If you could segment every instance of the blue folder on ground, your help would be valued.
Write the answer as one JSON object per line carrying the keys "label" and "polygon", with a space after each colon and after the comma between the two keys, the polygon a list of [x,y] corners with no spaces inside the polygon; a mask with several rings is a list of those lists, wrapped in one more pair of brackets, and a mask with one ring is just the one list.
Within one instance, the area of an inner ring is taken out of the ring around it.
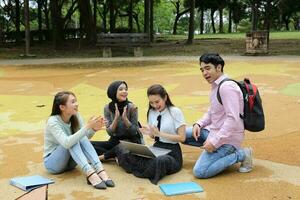
{"label": "blue folder on ground", "polygon": [[203,192],[203,188],[201,186],[194,182],[181,182],[183,183],[167,184],[160,184],[159,186],[161,190],[164,194],[168,196],[184,194],[200,192]]}
{"label": "blue folder on ground", "polygon": [[50,179],[37,175],[33,175],[35,176],[17,177],[10,179],[10,184],[19,188],[25,191],[29,191],[36,188],[53,183],[54,183],[54,181]]}

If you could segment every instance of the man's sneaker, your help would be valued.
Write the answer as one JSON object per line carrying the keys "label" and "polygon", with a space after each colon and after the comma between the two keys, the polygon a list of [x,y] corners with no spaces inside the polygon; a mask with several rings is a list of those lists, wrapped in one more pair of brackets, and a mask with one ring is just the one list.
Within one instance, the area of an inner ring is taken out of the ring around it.
{"label": "man's sneaker", "polygon": [[239,169],[239,172],[244,173],[250,172],[251,171],[253,167],[252,154],[253,151],[252,148],[245,148],[243,149],[245,153],[245,157],[244,161],[241,162],[241,165]]}

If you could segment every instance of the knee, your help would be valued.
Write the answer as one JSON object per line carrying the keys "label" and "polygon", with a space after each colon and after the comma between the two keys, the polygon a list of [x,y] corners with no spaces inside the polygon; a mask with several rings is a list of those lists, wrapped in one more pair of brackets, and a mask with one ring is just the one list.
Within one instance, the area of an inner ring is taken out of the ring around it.
{"label": "knee", "polygon": [[56,169],[52,167],[53,168],[46,167],[46,170],[51,174],[55,174],[53,175],[60,174],[64,173],[64,170],[62,169]]}
{"label": "knee", "polygon": [[207,170],[202,167],[194,167],[193,170],[193,174],[196,178],[203,179],[209,178],[208,174],[206,172]]}

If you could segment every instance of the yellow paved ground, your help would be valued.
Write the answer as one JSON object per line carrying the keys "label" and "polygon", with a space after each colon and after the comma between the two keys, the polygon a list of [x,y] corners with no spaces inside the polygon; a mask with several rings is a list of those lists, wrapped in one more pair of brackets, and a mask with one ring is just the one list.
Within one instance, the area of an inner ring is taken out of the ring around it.
{"label": "yellow paved ground", "polygon": [[[24,193],[20,190],[9,185],[8,181],[11,177],[38,174],[55,179],[55,184],[49,185],[49,199],[195,199],[300,199],[300,70],[300,57],[289,57],[282,59],[270,57],[261,58],[233,57],[225,57],[226,64],[224,70],[231,77],[239,80],[247,76],[256,83],[260,89],[266,116],[266,130],[260,133],[246,133],[246,139],[242,146],[252,146],[254,150],[255,162],[255,168],[251,173],[243,174],[236,172],[237,166],[232,167],[217,177],[205,180],[195,179],[192,175],[192,168],[201,151],[199,148],[183,146],[184,164],[183,168],[179,173],[165,177],[159,183],[173,183],[187,181],[194,181],[198,183],[204,188],[205,192],[168,198],[161,193],[158,186],[151,184],[149,180],[136,178],[132,174],[127,174],[113,162],[104,163],[106,170],[115,181],[117,186],[103,191],[96,190],[86,184],[85,179],[79,169],[60,175],[51,175],[46,172],[42,163],[43,141],[43,130],[46,120],[50,113],[54,94],[61,90],[70,90],[77,94],[81,112],[85,119],[93,115],[103,114],[103,106],[110,101],[106,95],[106,88],[112,80],[125,80],[129,86],[129,99],[139,107],[139,118],[142,123],[146,122],[147,101],[146,92],[147,87],[155,83],[160,83],[166,87],[174,104],[183,110],[187,124],[193,124],[207,109],[210,86],[203,79],[199,70],[197,59],[174,60],[170,59],[148,59],[135,61],[131,60],[114,62],[109,61],[99,62],[70,63],[66,64],[43,64],[34,65],[28,64],[24,66],[12,63],[6,64],[0,63],[0,185],[1,199],[13,199]],[[108,137],[104,131],[99,131],[92,140],[104,140]],[[149,145],[151,140],[146,140]]]}

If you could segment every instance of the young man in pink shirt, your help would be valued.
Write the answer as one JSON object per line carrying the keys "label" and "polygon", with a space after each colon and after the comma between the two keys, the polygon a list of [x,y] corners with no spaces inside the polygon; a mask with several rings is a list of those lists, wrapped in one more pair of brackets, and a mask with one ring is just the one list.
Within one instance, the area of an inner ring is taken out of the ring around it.
{"label": "young man in pink shirt", "polygon": [[242,93],[238,85],[232,81],[227,81],[223,82],[219,90],[223,105],[217,100],[217,92],[219,85],[224,79],[228,78],[223,72],[225,61],[217,54],[205,54],[200,57],[200,69],[203,76],[212,87],[210,97],[210,106],[208,110],[201,119],[200,119],[191,127],[186,130],[186,139],[185,144],[196,146],[203,146],[204,150],[196,162],[193,171],[194,175],[198,178],[209,178],[214,176],[225,170],[228,167],[236,163],[240,162],[242,163],[238,171],[244,173],[252,170],[252,148],[241,148],[241,144],[244,138],[244,126],[243,121],[240,117],[240,114],[243,114],[243,108],[244,106]]}

